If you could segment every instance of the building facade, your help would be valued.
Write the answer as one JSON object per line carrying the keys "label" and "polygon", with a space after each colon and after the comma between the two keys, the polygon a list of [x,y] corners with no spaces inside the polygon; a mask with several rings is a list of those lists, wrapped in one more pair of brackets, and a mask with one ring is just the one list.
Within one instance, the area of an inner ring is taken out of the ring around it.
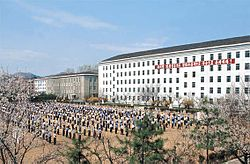
{"label": "building facade", "polygon": [[97,97],[98,95],[98,75],[97,73],[89,72],[83,72],[79,73],[63,74],[48,76],[46,78],[46,93],[51,93],[56,95],[62,98],[75,99],[80,99],[92,97]]}
{"label": "building facade", "polygon": [[211,101],[233,92],[237,94],[243,93],[248,95],[250,91],[249,83],[250,81],[250,36],[237,37],[226,39],[184,45],[125,54],[115,56],[100,62],[98,69],[99,77],[99,96],[104,97],[116,102],[121,102],[143,104],[149,100],[162,100],[166,99],[177,100],[185,97],[200,98],[208,97]]}
{"label": "building facade", "polygon": [[42,92],[46,93],[46,82],[47,82],[46,78],[37,78],[39,79],[34,79],[34,88],[35,92],[37,92],[42,93]]}

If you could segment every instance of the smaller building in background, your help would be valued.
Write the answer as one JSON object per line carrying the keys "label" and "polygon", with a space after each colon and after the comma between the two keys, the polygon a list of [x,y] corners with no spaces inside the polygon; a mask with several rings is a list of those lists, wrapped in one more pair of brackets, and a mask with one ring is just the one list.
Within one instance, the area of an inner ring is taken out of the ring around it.
{"label": "smaller building in background", "polygon": [[91,97],[97,97],[98,95],[98,74],[93,72],[82,72],[78,73],[74,73],[64,74],[53,75],[45,77],[45,79],[46,93],[50,94],[54,94],[59,97],[61,98],[76,99],[84,99]]}
{"label": "smaller building in background", "polygon": [[35,92],[37,92],[42,93],[42,92],[46,93],[46,85],[47,79],[45,78],[37,78],[39,79],[34,79],[34,88]]}

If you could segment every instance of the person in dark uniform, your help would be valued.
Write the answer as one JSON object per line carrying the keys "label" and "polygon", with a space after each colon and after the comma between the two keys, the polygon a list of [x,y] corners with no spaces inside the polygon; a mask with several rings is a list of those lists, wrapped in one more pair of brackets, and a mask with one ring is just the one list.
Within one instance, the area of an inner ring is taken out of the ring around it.
{"label": "person in dark uniform", "polygon": [[54,137],[53,142],[55,146],[56,144],[56,133],[54,133]]}

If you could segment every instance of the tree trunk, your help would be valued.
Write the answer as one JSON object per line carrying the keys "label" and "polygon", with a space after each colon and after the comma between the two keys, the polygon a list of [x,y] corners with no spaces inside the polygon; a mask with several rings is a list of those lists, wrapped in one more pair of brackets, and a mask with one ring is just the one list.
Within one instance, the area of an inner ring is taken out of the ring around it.
{"label": "tree trunk", "polygon": [[1,152],[1,156],[3,164],[7,163],[5,162],[5,158],[3,153],[3,149],[1,149],[0,152]]}

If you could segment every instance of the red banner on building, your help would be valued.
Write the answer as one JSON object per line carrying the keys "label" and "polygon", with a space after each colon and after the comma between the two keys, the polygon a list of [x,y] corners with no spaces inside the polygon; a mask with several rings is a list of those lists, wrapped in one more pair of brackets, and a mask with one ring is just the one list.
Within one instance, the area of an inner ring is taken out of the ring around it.
{"label": "red banner on building", "polygon": [[216,65],[231,64],[235,64],[235,60],[234,58],[232,59],[231,58],[227,59],[216,60],[202,61],[188,62],[184,63],[168,64],[155,65],[155,69],[170,69],[174,68],[191,67],[199,66]]}

